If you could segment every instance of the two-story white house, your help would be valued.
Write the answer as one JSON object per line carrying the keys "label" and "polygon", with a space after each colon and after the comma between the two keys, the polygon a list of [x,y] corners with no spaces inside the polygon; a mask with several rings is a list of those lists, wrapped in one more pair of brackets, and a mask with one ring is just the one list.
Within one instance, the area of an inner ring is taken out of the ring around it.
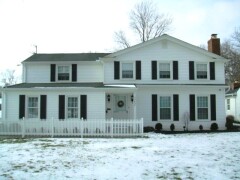
{"label": "two-story white house", "polygon": [[48,119],[52,118],[66,120],[74,118],[78,119],[83,118],[87,120],[96,119],[100,121],[104,119],[129,119],[144,118],[144,126],[150,126],[155,127],[156,123],[161,123],[164,130],[170,130],[170,125],[174,124],[175,130],[182,131],[185,127],[189,130],[198,130],[201,124],[204,130],[209,130],[212,123],[218,123],[219,129],[225,129],[225,88],[224,65],[225,59],[220,56],[220,41],[214,34],[208,42],[209,51],[200,48],[165,34],[161,36],[140,44],[112,53],[90,53],[68,54],[35,54],[23,61],[23,83],[5,87],[3,91],[3,112],[2,116],[5,121],[24,118],[29,119]]}

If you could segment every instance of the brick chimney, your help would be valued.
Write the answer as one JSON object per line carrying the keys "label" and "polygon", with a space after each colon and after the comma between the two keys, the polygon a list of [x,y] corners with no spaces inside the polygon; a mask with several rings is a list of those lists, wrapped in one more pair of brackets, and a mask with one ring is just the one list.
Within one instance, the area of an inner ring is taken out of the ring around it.
{"label": "brick chimney", "polygon": [[212,33],[211,38],[208,42],[208,51],[214,53],[218,55],[220,55],[220,40],[221,39],[217,38],[217,34],[213,34]]}

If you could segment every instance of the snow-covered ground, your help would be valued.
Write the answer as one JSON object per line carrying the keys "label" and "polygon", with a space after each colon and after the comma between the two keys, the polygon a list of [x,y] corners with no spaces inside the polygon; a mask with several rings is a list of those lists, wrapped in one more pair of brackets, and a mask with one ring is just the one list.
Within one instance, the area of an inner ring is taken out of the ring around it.
{"label": "snow-covered ground", "polygon": [[240,132],[234,133],[186,134],[169,135],[157,134],[146,134],[144,138],[103,139],[97,138],[60,138],[16,139],[10,139],[0,140],[0,179],[37,179],[41,180],[50,179],[111,179],[129,179],[133,180],[146,179],[212,179],[220,180],[229,179],[240,179]]}

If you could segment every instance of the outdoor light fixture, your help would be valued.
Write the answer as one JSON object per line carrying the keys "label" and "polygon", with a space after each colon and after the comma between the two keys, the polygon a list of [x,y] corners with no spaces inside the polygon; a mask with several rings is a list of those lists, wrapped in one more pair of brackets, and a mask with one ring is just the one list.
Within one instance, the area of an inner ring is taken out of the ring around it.
{"label": "outdoor light fixture", "polygon": [[131,98],[132,103],[134,101],[134,97],[132,93]]}
{"label": "outdoor light fixture", "polygon": [[107,97],[107,101],[110,102],[110,95],[108,93]]}

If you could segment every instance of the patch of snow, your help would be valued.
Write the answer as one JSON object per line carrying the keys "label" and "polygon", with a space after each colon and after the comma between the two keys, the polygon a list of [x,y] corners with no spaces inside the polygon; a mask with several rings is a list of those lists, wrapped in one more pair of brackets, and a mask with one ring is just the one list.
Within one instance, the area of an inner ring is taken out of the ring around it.
{"label": "patch of snow", "polygon": [[0,172],[0,179],[83,179],[131,179],[135,180],[144,179],[240,179],[240,170],[239,166],[240,160],[240,133],[181,134],[173,135],[167,135],[150,133],[145,134],[146,138],[124,138],[120,139],[80,138],[43,138],[16,140],[10,139],[0,140],[0,157],[1,161]]}

